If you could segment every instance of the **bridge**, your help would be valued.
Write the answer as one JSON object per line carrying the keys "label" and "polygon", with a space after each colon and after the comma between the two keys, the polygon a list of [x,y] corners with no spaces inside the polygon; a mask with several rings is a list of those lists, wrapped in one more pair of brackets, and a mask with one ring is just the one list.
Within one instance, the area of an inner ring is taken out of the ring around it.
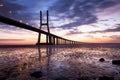
{"label": "bridge", "polygon": [[[49,15],[47,10],[46,14],[47,18],[47,22],[46,23],[42,23],[42,13],[40,10],[40,29],[36,28],[21,22],[8,18],[4,16],[0,15],[0,22],[11,25],[13,25],[13,26],[25,29],[32,31],[37,32],[39,33],[38,37],[38,41],[37,41],[36,45],[55,45],[66,44],[64,45],[68,44],[70,45],[71,44],[79,44],[80,42],[67,39],[64,38],[50,33],[49,26]],[[46,43],[43,43],[39,40],[41,40],[41,34],[45,34],[46,36]],[[42,26],[45,25],[47,26],[47,30],[48,32],[42,30]]]}

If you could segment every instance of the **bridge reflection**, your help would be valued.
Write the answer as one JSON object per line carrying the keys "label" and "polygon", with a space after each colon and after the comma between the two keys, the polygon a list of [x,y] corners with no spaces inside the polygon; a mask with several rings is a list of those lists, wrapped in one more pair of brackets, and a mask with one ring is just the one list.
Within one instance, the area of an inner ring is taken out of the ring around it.
{"label": "bridge reflection", "polygon": [[56,50],[58,48],[56,48],[52,46],[51,47],[49,46],[44,47],[44,48],[39,46],[38,45],[36,49],[39,50],[37,52],[38,58],[34,57],[32,58],[31,56],[31,60],[29,59],[30,62],[26,61],[23,63],[21,60],[19,63],[19,71],[22,72],[27,72],[25,71],[29,72],[31,70],[36,70],[37,69],[41,71],[42,73],[43,71],[43,73],[46,77],[48,80],[50,75],[50,70],[51,56]]}

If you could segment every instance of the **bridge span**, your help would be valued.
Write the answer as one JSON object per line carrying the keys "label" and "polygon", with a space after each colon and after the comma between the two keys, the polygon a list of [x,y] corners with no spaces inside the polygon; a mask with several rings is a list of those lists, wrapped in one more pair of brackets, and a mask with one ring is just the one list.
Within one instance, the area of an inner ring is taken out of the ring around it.
{"label": "bridge span", "polygon": [[[64,38],[50,33],[48,28],[48,32],[41,30],[42,25],[47,25],[49,28],[48,23],[48,10],[47,12],[47,23],[46,24],[42,23],[42,12],[40,12],[40,22],[41,20],[40,25],[40,29],[36,28],[21,22],[8,18],[4,16],[0,15],[0,22],[11,25],[13,25],[13,26],[25,29],[32,31],[37,32],[39,33],[38,40],[39,41],[35,44],[40,45],[53,45],[68,44],[79,44],[80,42],[67,39]],[[40,39],[41,35],[41,34],[45,34],[46,36],[46,43],[41,43],[40,41],[41,37]]]}

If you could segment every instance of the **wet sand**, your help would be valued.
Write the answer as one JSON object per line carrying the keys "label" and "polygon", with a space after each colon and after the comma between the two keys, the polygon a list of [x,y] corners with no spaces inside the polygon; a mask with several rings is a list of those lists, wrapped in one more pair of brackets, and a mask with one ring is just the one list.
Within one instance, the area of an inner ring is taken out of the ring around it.
{"label": "wet sand", "polygon": [[[98,80],[103,79],[100,77],[106,77],[110,79],[119,80],[120,80],[120,65],[116,65],[112,64],[112,60],[115,60],[120,59],[120,48],[114,47],[98,47],[74,46],[69,47],[65,46],[54,46],[40,47],[32,46],[34,47],[29,47],[25,46],[27,47],[7,48],[0,48],[0,80]],[[105,61],[101,62],[99,60],[100,58],[104,58]]]}

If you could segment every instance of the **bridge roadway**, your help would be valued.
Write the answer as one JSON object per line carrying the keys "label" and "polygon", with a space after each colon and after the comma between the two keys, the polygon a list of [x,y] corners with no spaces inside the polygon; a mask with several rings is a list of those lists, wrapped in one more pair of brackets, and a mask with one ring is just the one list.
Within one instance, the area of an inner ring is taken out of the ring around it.
{"label": "bridge roadway", "polygon": [[[53,40],[51,37],[51,42],[54,42],[52,43],[56,45],[61,44],[79,44],[79,42],[66,39],[58,36],[44,31],[31,26],[18,21],[16,21],[14,20],[0,15],[0,22],[11,25],[21,28],[27,29],[28,30],[40,33],[51,36],[52,38],[53,36]],[[55,39],[56,39],[56,40],[55,41]]]}

